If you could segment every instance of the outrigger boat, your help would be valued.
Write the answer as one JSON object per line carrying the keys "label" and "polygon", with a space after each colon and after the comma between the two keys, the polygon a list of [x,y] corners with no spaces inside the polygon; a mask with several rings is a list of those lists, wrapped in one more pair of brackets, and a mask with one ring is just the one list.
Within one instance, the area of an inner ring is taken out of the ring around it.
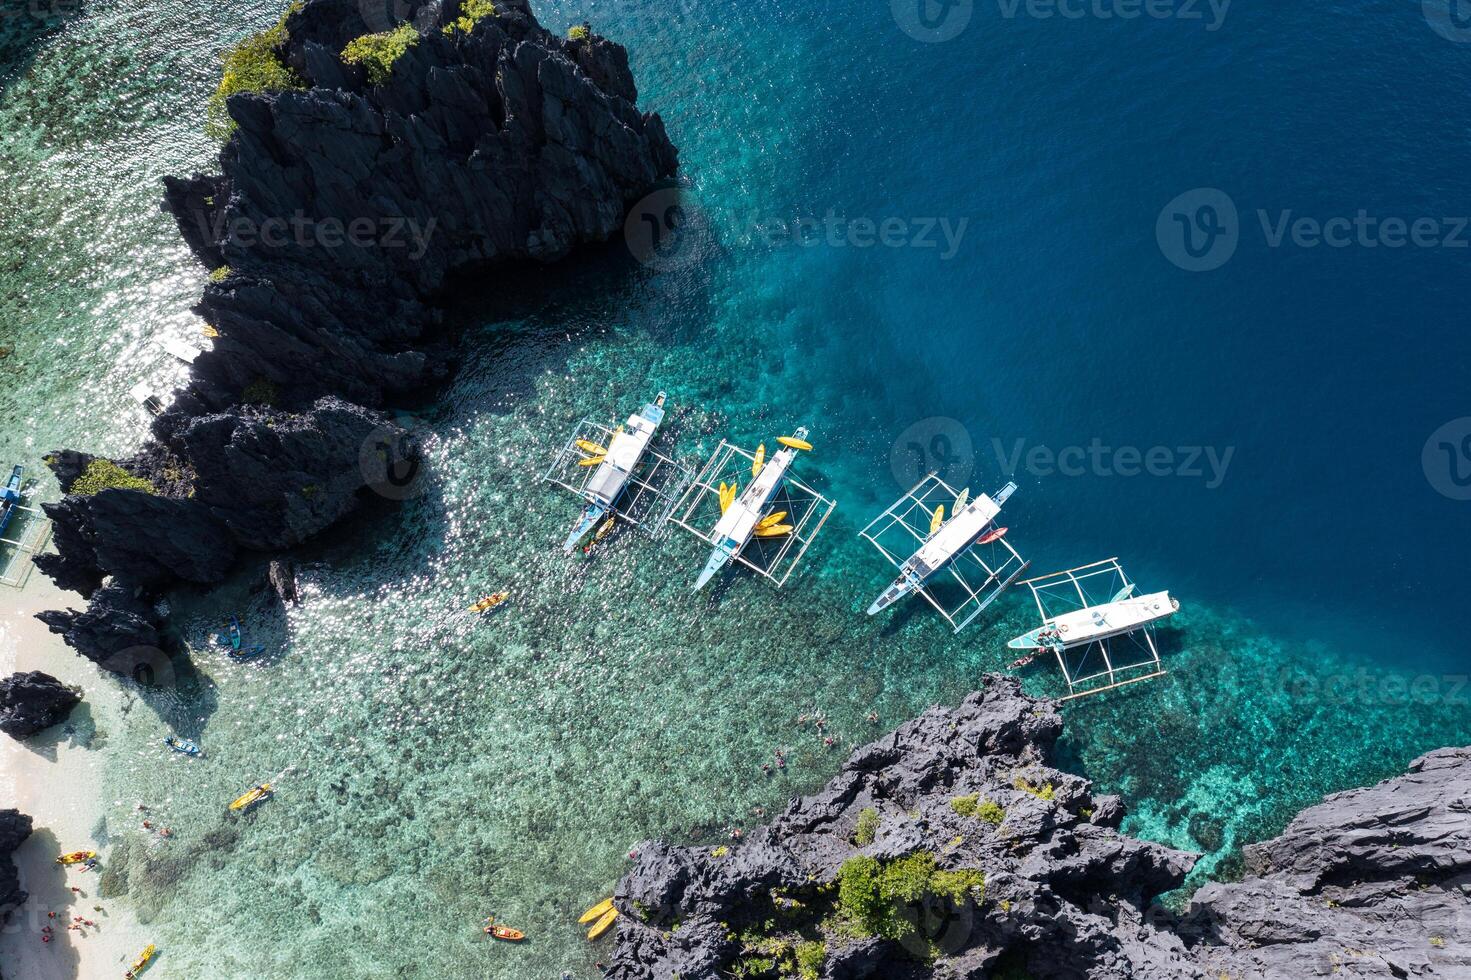
{"label": "outrigger boat", "polygon": [[569,554],[614,511],[636,469],[642,461],[655,434],[664,417],[666,394],[660,391],[654,400],[629,417],[624,427],[615,430],[606,447],[589,439],[577,438],[574,445],[586,455],[577,465],[598,468],[580,491],[587,503],[564,545],[564,552]]}
{"label": "outrigger boat", "polygon": [[0,538],[4,535],[15,514],[20,507],[21,501],[21,492],[24,469],[22,465],[15,465],[7,482],[0,494]]}
{"label": "outrigger boat", "polygon": [[695,592],[701,589],[732,559],[736,557],[753,537],[769,538],[790,535],[794,526],[780,523],[786,512],[765,514],[768,504],[779,490],[788,470],[800,451],[811,451],[812,445],[807,441],[808,429],[800,426],[792,436],[783,436],[777,440],[784,446],[769,459],[765,460],[764,445],[758,448],[752,464],[753,480],[743,493],[736,499],[736,485],[721,483],[720,489],[721,516],[712,533],[715,546],[694,587]]}
{"label": "outrigger boat", "polygon": [[951,563],[969,546],[997,542],[1005,533],[1005,528],[993,528],[993,522],[1004,504],[1017,489],[1015,483],[1008,483],[993,495],[980,494],[973,500],[968,500],[968,491],[964,490],[956,497],[953,515],[946,521],[943,503],[933,509],[928,536],[916,552],[900,566],[900,574],[888,588],[872,603],[867,612],[871,617],[924,586],[933,576]]}
{"label": "outrigger boat", "polygon": [[999,511],[1017,488],[1009,482],[993,495],[982,494],[972,500],[969,488],[955,490],[936,473],[930,473],[859,532],[898,570],[898,576],[869,607],[868,614],[875,615],[907,596],[917,595],[939,612],[957,633],[968,626],[1022,574],[1029,564],[1006,537],[1008,529],[994,524]]}
{"label": "outrigger boat", "polygon": [[[1034,594],[1042,625],[1008,642],[1011,649],[1030,652],[1017,663],[1026,663],[1038,654],[1051,653],[1057,660],[1069,689],[1067,700],[1157,677],[1164,673],[1152,633],[1155,626],[1179,610],[1179,602],[1164,591],[1140,595],[1115,558],[1025,581]],[[1123,641],[1132,641],[1132,651]]]}

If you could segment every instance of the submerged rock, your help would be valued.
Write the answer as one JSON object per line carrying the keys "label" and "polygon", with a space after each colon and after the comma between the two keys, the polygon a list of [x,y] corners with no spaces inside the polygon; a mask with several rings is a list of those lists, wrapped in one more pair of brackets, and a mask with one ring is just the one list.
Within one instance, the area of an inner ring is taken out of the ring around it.
{"label": "submerged rock", "polygon": [[278,559],[270,562],[267,575],[268,582],[274,592],[284,605],[291,606],[299,604],[299,595],[296,582],[296,567],[294,562],[289,559]]}
{"label": "submerged rock", "polygon": [[10,855],[29,837],[32,830],[32,818],[14,809],[0,809],[0,924],[5,921],[10,912],[24,904],[30,895],[20,887],[19,872]]}
{"label": "submerged rock", "polygon": [[[1117,797],[1092,795],[1087,781],[1050,766],[1062,722],[1051,703],[1025,696],[1014,679],[987,675],[983,688],[954,709],[933,708],[879,741],[856,751],[822,792],[792,801],[784,813],[737,844],[713,848],[644,843],[614,896],[622,915],[607,976],[615,980],[714,980],[720,976],[796,976],[804,965],[828,980],[1017,976],[1116,980],[1239,977],[1383,976],[1466,977],[1471,969],[1471,749],[1442,750],[1416,761],[1409,774],[1365,790],[1339,794],[1300,815],[1280,838],[1247,848],[1248,880],[1201,889],[1187,914],[1178,918],[1153,900],[1183,883],[1197,856],[1121,835],[1116,828],[1124,813]],[[902,887],[897,900],[874,883],[890,872]]]}
{"label": "submerged rock", "polygon": [[81,699],[77,691],[48,674],[38,671],[15,673],[0,681],[0,731],[17,739],[24,739],[62,721],[70,711]]}
{"label": "submerged rock", "polygon": [[[479,20],[457,0],[362,5],[356,0],[307,0],[288,9],[271,55],[300,88],[228,97],[232,133],[220,155],[221,173],[166,180],[165,205],[193,252],[212,273],[198,308],[215,340],[192,364],[190,383],[153,425],[154,439],[132,457],[114,462],[67,450],[47,457],[67,497],[45,508],[54,523],[55,554],[38,556],[35,563],[61,586],[94,597],[91,610],[44,613],[41,618],[87,656],[102,663],[118,644],[156,645],[156,619],[138,615],[124,595],[145,599],[176,582],[211,584],[227,576],[240,551],[274,551],[299,544],[351,513],[366,487],[402,500],[402,487],[374,467],[415,467],[417,449],[398,426],[370,408],[441,378],[451,361],[435,304],[449,281],[510,260],[554,261],[583,243],[604,241],[620,229],[628,206],[676,169],[677,155],[657,114],[641,113],[625,49],[588,31],[567,39],[540,27],[525,0],[500,0]],[[393,61],[350,65],[343,57],[348,42],[392,30],[408,43]],[[126,583],[120,591],[102,589],[109,578]]]}

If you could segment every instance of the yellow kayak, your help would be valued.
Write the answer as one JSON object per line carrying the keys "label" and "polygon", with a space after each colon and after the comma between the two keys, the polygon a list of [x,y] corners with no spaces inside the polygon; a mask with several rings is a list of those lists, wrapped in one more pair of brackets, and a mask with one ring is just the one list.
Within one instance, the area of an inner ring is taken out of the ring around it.
{"label": "yellow kayak", "polygon": [[501,591],[485,597],[468,607],[468,612],[475,613],[483,612],[496,607],[500,605],[510,597],[509,591]]}
{"label": "yellow kayak", "polygon": [[596,904],[581,915],[578,920],[579,924],[586,924],[603,917],[606,913],[612,909],[613,900],[611,897]]}
{"label": "yellow kayak", "polygon": [[930,535],[935,534],[944,523],[945,511],[944,504],[938,506],[933,514],[929,530]]}
{"label": "yellow kayak", "polygon": [[271,794],[271,784],[267,783],[256,786],[230,803],[228,808],[232,811],[240,811],[263,799]]}
{"label": "yellow kayak", "polygon": [[753,478],[758,476],[764,464],[765,456],[765,448],[764,443],[759,445],[755,453],[751,472]]}
{"label": "yellow kayak", "polygon": [[600,526],[594,535],[593,539],[593,543],[601,542],[612,530],[615,524],[616,518],[610,515],[607,520]]}
{"label": "yellow kayak", "polygon": [[59,856],[56,860],[56,863],[64,865],[71,865],[85,862],[94,858],[97,856],[97,852],[88,850],[73,852]]}
{"label": "yellow kayak", "polygon": [[578,466],[583,467],[588,467],[597,466],[603,463],[606,459],[606,455],[595,455],[578,461]]}
{"label": "yellow kayak", "polygon": [[607,451],[604,447],[594,442],[584,439],[578,439],[575,443],[579,449],[591,454],[599,456],[606,455]]}
{"label": "yellow kayak", "polygon": [[783,511],[781,512],[775,512],[764,517],[757,525],[757,529],[762,529],[776,525],[784,518],[788,516],[788,512]]}
{"label": "yellow kayak", "polygon": [[787,447],[805,451],[811,451],[813,447],[812,444],[805,440],[789,436],[778,437],[778,442]]}
{"label": "yellow kayak", "polygon": [[132,963],[130,969],[124,976],[128,978],[133,977],[146,966],[148,965],[157,953],[157,947],[153,944],[149,944]]}
{"label": "yellow kayak", "polygon": [[596,940],[606,933],[613,925],[619,914],[617,909],[609,908],[593,925],[588,931],[587,936],[589,940]]}
{"label": "yellow kayak", "polygon": [[794,526],[786,524],[778,524],[770,527],[758,528],[754,531],[754,536],[758,538],[770,538],[792,534]]}
{"label": "yellow kayak", "polygon": [[721,483],[719,490],[719,500],[722,513],[726,512],[736,498],[738,484],[729,484]]}

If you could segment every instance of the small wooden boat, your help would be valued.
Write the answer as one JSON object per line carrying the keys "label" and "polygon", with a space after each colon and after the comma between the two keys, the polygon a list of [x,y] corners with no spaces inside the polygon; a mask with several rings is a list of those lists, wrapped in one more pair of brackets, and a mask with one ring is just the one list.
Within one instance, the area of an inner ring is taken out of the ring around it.
{"label": "small wooden boat", "polygon": [[73,852],[61,855],[56,859],[56,863],[63,865],[71,865],[83,863],[91,860],[97,857],[97,851],[86,850]]}
{"label": "small wooden boat", "polygon": [[257,785],[236,799],[229,804],[229,811],[241,811],[247,809],[256,803],[270,796],[272,792],[271,783]]}
{"label": "small wooden boat", "polygon": [[609,908],[593,925],[587,932],[587,939],[592,940],[597,940],[607,932],[614,924],[619,915],[617,908]]}
{"label": "small wooden boat", "polygon": [[504,603],[510,596],[510,591],[501,591],[485,597],[468,607],[468,611],[472,613],[479,613],[488,611]]}
{"label": "small wooden boat", "polygon": [[613,899],[610,897],[600,902],[593,906],[581,915],[578,920],[578,924],[585,924],[590,923],[603,917],[613,906]]}
{"label": "small wooden boat", "polygon": [[124,973],[125,980],[131,980],[135,977],[153,960],[157,953],[157,947],[153,944],[149,944],[132,963],[130,969]]}

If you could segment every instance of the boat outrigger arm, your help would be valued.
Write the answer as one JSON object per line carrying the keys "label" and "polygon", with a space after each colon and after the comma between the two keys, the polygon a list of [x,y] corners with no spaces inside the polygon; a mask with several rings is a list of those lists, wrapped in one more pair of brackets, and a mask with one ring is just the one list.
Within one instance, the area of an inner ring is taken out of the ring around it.
{"label": "boat outrigger arm", "polygon": [[[731,503],[721,516],[711,534],[715,546],[693,590],[698,592],[731,560],[740,554],[755,532],[769,503],[780,487],[799,450],[796,446],[784,444],[782,448],[760,466],[759,473],[741,495]],[[799,427],[790,438],[792,442],[805,443],[809,433],[807,427]]]}
{"label": "boat outrigger arm", "polygon": [[619,499],[646,452],[664,416],[665,393],[661,391],[653,401],[628,418],[626,426],[613,434],[601,463],[581,491],[587,504],[564,544],[564,551],[569,554],[615,509]]}
{"label": "boat outrigger arm", "polygon": [[900,576],[869,606],[868,615],[875,615],[901,599],[923,588],[926,582],[949,564],[966,549],[986,534],[1004,504],[1017,489],[1016,483],[1008,483],[993,496],[981,494],[956,511],[954,515],[943,523],[900,568]]}

